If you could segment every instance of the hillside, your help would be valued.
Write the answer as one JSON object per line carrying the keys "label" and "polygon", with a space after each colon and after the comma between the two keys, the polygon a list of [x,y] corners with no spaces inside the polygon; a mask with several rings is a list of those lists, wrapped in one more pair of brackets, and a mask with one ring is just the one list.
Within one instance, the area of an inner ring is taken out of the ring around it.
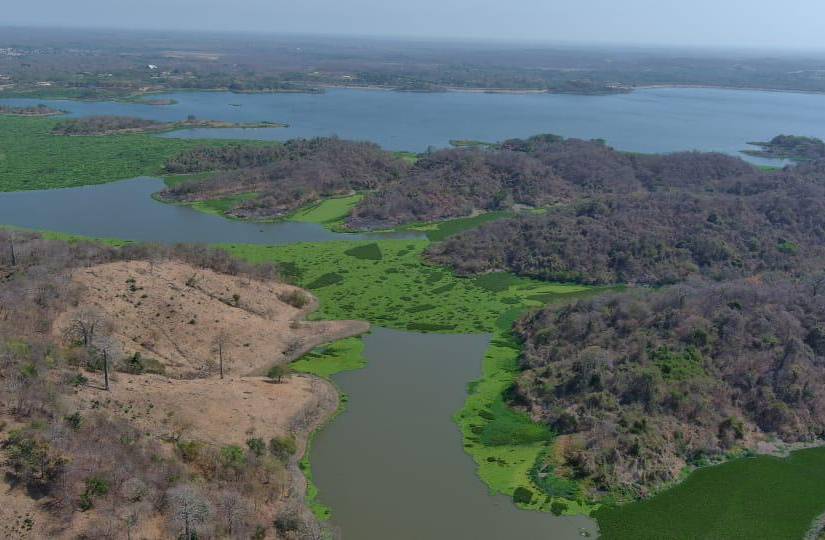
{"label": "hillside", "polygon": [[[543,279],[580,282],[594,284],[627,283],[658,285],[675,283],[696,275],[719,279],[742,277],[769,270],[798,272],[814,269],[823,258],[825,185],[816,170],[812,169],[755,176],[743,184],[727,182],[732,188],[729,192],[704,193],[700,190],[665,190],[621,196],[595,197],[537,216],[495,221],[452,237],[430,249],[427,255],[432,262],[449,265],[463,275],[503,270]],[[737,191],[756,192],[740,196]]]}
{"label": "hillside", "polygon": [[197,247],[105,246],[98,243],[51,241],[26,232],[0,233],[0,310],[0,445],[6,482],[0,492],[0,514],[5,538],[36,538],[177,537],[187,526],[201,537],[321,538],[321,528],[304,503],[306,481],[297,464],[304,451],[309,433],[332,414],[338,406],[337,392],[329,383],[304,375],[277,374],[270,378],[255,376],[271,365],[284,363],[314,345],[367,331],[368,324],[355,322],[303,322],[303,317],[318,305],[309,293],[277,281],[271,267],[245,265],[221,251]]}
{"label": "hillside", "polygon": [[515,329],[523,341],[522,373],[514,390],[513,402],[562,435],[544,465],[564,477],[582,481],[592,496],[609,493],[623,497],[644,496],[680,478],[684,466],[718,460],[775,438],[788,442],[808,442],[822,437],[825,432],[825,292],[822,278],[794,281],[764,277],[715,284],[691,283],[653,292],[636,291],[586,300],[564,308],[547,307],[521,320]]}

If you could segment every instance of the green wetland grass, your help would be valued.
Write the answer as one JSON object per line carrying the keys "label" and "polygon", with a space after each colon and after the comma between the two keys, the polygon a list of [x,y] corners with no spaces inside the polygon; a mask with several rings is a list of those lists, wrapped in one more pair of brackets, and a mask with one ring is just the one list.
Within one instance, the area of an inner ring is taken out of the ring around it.
{"label": "green wetland grass", "polygon": [[767,456],[744,458],[695,471],[682,483],[650,499],[616,507],[603,507],[594,512],[604,540],[679,540],[730,539],[769,540],[802,539],[816,517],[825,510],[825,447],[796,451],[786,458]]}
{"label": "green wetland grass", "polygon": [[103,183],[144,175],[157,175],[161,173],[162,164],[169,158],[182,151],[203,144],[226,144],[220,141],[214,142],[162,138],[144,134],[78,137],[52,135],[51,130],[59,120],[44,118],[0,117],[0,191],[13,191],[70,187]]}

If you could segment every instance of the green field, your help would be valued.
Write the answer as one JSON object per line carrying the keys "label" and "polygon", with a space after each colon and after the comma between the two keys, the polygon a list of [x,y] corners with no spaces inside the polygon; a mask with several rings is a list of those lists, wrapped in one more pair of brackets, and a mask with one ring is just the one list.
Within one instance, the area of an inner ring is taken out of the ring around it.
{"label": "green field", "polygon": [[189,205],[194,209],[204,213],[225,217],[230,217],[225,214],[234,208],[242,202],[254,199],[259,195],[253,192],[247,192],[227,197],[194,202]]}
{"label": "green field", "polygon": [[457,233],[477,227],[485,223],[515,216],[515,213],[507,211],[497,211],[480,214],[472,217],[460,218],[437,222],[429,223],[417,223],[400,226],[395,230],[404,231],[416,231],[425,233],[428,239],[432,241],[440,241]]}
{"label": "green field", "polygon": [[765,456],[740,459],[720,465],[697,470],[682,483],[649,500],[632,503],[621,507],[603,507],[595,512],[604,540],[684,540],[717,539],[777,540],[802,539],[816,517],[825,510],[825,447],[795,452],[785,459]]}
{"label": "green field", "polygon": [[144,134],[78,137],[52,135],[51,129],[59,120],[44,118],[0,117],[0,191],[11,191],[70,187],[102,183],[144,175],[159,175],[164,162],[170,157],[184,150],[203,144],[226,144],[219,141],[199,141],[162,138]]}
{"label": "green field", "polygon": [[349,216],[350,212],[358,203],[363,197],[362,193],[348,196],[331,198],[323,200],[300,209],[288,218],[291,221],[314,223],[321,224],[329,228],[336,228],[341,225],[344,219]]}

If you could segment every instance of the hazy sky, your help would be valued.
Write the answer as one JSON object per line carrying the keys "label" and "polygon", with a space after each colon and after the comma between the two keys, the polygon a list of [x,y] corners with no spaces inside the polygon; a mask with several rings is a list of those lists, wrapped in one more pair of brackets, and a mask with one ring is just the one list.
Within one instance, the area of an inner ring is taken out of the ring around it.
{"label": "hazy sky", "polygon": [[149,28],[162,29],[243,30],[273,32],[469,38],[508,40],[536,40],[552,42],[596,42],[714,46],[746,46],[825,49],[825,0],[593,0],[157,0],[0,0],[0,25],[26,25]]}

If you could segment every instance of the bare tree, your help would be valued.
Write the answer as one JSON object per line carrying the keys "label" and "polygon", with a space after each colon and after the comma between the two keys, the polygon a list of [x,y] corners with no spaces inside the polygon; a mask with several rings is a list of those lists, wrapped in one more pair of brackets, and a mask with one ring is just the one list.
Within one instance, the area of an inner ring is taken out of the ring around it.
{"label": "bare tree", "polygon": [[213,349],[216,353],[218,357],[220,378],[224,379],[224,361],[229,362],[227,351],[231,343],[231,336],[224,328],[217,333],[212,342]]}
{"label": "bare tree", "polygon": [[172,515],[172,520],[178,527],[183,529],[185,540],[191,540],[197,531],[202,528],[212,515],[212,508],[208,500],[193,487],[189,485],[181,485],[168,490],[168,502]]}
{"label": "bare tree", "polygon": [[216,505],[218,515],[228,536],[232,537],[233,533],[235,534],[240,533],[246,519],[251,515],[251,509],[247,500],[239,493],[233,490],[223,490],[218,495],[218,499]]}
{"label": "bare tree", "polygon": [[107,332],[98,331],[95,336],[92,345],[93,349],[99,353],[102,360],[102,365],[104,377],[104,386],[105,390],[109,391],[109,371],[110,361],[117,355],[120,350],[120,346],[118,342],[111,333]]}
{"label": "bare tree", "polygon": [[77,310],[71,315],[69,324],[64,333],[64,338],[69,341],[82,344],[86,348],[93,346],[96,332],[106,325],[106,318],[100,310],[92,307],[85,307]]}
{"label": "bare tree", "polygon": [[10,231],[8,236],[10,252],[10,263],[12,267],[16,266],[15,242],[14,232]]}

